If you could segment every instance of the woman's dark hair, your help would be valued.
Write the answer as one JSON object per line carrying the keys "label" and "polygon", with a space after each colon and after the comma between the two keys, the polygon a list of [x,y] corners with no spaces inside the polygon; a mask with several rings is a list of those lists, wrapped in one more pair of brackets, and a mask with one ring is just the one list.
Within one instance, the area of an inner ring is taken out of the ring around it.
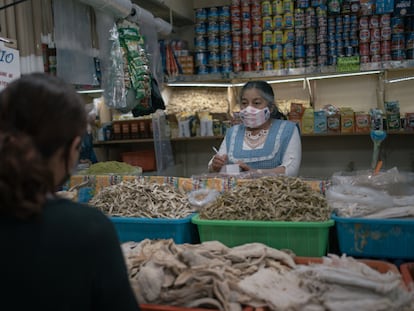
{"label": "woman's dark hair", "polygon": [[54,191],[54,178],[52,170],[48,166],[48,160],[58,149],[63,147],[66,164],[66,171],[70,171],[68,165],[69,149],[75,137],[83,135],[85,131],[87,122],[84,102],[71,86],[60,79],[46,74],[38,73],[25,75],[9,84],[0,94],[0,214],[22,218],[28,218],[40,213],[47,194]]}
{"label": "woman's dark hair", "polygon": [[255,81],[250,81],[245,84],[244,85],[241,90],[240,97],[241,98],[242,98],[245,91],[249,89],[258,89],[261,94],[261,95],[268,103],[269,108],[271,112],[271,118],[278,119],[282,119],[286,120],[287,118],[278,108],[275,104],[275,97],[273,89],[270,84],[265,81],[261,80],[253,80]]}

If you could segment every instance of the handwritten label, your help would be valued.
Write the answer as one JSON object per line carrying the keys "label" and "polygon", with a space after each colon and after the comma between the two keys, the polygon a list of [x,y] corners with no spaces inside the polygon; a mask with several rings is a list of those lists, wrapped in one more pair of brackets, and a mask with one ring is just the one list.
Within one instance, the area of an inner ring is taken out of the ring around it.
{"label": "handwritten label", "polygon": [[359,56],[352,56],[348,57],[340,57],[338,58],[337,69],[338,72],[350,72],[359,71],[360,69],[360,63]]}

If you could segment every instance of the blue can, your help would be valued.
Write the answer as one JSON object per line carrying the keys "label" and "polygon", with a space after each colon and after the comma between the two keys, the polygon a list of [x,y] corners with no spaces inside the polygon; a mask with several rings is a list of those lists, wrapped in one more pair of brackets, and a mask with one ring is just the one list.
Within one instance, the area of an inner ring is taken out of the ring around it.
{"label": "blue can", "polygon": [[195,35],[198,36],[205,36],[207,33],[207,23],[203,22],[200,22],[195,24]]}
{"label": "blue can", "polygon": [[304,58],[305,56],[305,46],[303,45],[296,45],[295,48],[294,52],[295,58]]}
{"label": "blue can", "polygon": [[195,18],[196,22],[206,22],[207,20],[207,9],[205,8],[199,8],[195,10]]}
{"label": "blue can", "polygon": [[229,20],[231,15],[230,12],[230,6],[222,6],[221,8],[220,6],[218,13],[218,17],[219,21],[227,21]]}

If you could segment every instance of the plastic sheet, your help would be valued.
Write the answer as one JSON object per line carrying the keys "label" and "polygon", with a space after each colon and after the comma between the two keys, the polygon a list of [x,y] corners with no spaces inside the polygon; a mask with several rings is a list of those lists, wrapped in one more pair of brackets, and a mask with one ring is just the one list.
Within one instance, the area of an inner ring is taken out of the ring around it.
{"label": "plastic sheet", "polygon": [[132,6],[132,2],[129,0],[80,0],[80,1],[93,7],[97,10],[100,10],[108,14],[112,15],[116,18],[126,18],[131,12]]}
{"label": "plastic sheet", "polygon": [[172,152],[171,143],[170,138],[166,134],[166,116],[163,110],[158,109],[152,116],[153,133],[154,145],[156,155],[157,171],[158,175],[168,175],[166,173],[168,169],[174,166],[174,160]]}

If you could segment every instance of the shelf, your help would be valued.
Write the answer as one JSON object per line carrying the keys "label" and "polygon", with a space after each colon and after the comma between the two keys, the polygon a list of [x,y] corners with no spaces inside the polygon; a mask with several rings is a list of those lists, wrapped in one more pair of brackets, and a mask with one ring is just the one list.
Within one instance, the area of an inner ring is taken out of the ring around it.
{"label": "shelf", "polygon": [[[145,139],[134,139],[118,140],[102,141],[94,142],[94,147],[100,147],[112,145],[130,144],[137,143],[150,143],[154,141],[152,138],[147,138]],[[173,142],[189,142],[194,141],[217,140],[222,140],[225,136],[197,136],[195,137],[178,137],[169,139]],[[370,133],[322,133],[320,134],[301,134],[302,137],[335,137],[358,136],[370,136]],[[399,135],[414,135],[414,131],[391,131],[386,133],[389,135],[396,136]]]}
{"label": "shelf", "polygon": [[222,73],[195,75],[179,75],[166,81],[166,85],[173,87],[179,86],[198,87],[226,87],[241,86],[247,81],[253,79],[265,79],[270,83],[302,82],[307,81],[323,79],[339,78],[364,75],[379,74],[388,71],[396,72],[414,68],[414,60],[406,60],[404,61],[392,61],[385,63],[365,64],[361,64],[361,70],[354,72],[337,72],[335,66],[324,67],[315,69],[313,68],[300,68],[277,70],[268,70],[248,72],[230,73]]}

